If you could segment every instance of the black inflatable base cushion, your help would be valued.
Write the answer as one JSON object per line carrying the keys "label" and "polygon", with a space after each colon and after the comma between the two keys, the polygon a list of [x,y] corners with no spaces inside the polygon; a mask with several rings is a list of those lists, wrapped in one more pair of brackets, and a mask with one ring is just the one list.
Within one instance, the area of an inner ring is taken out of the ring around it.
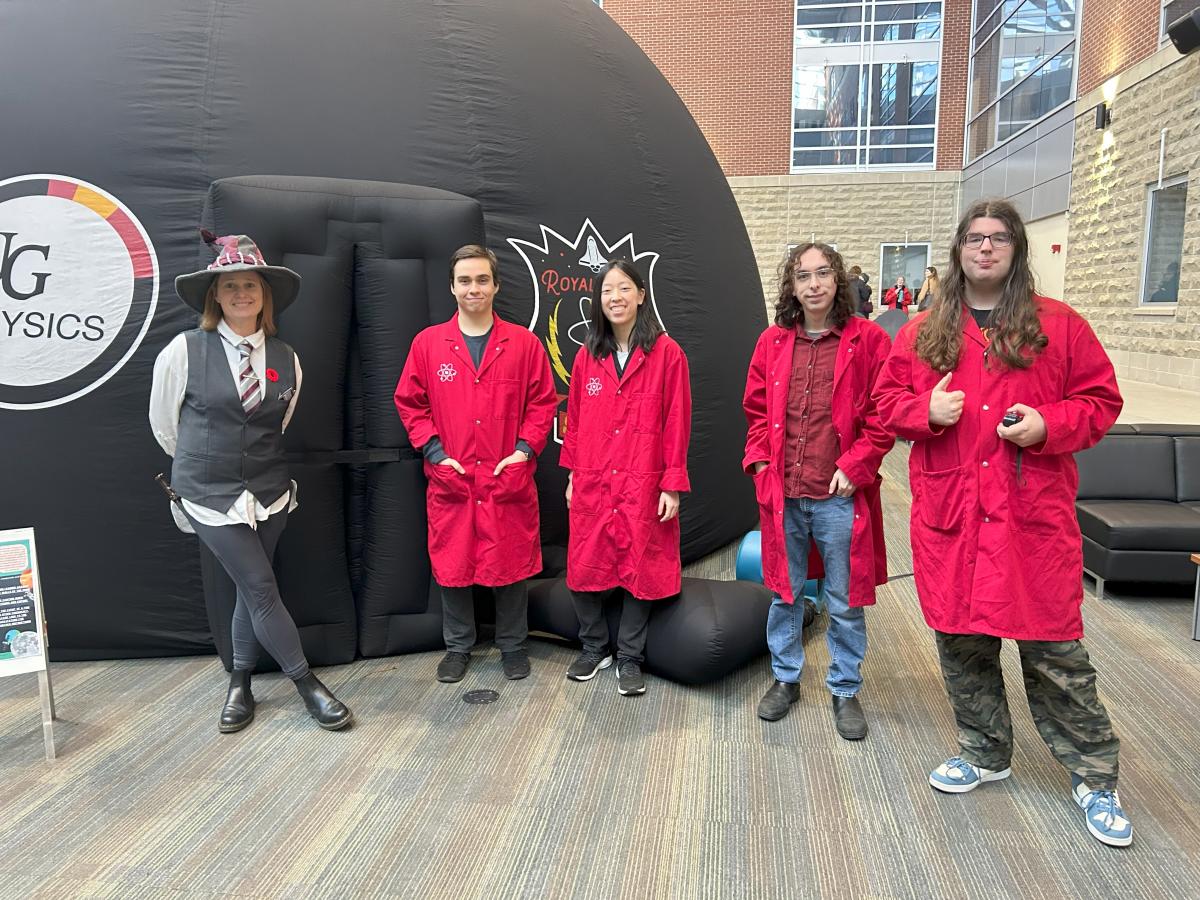
{"label": "black inflatable base cushion", "polygon": [[[680,595],[676,599],[654,601],[645,650],[645,669],[660,677],[684,684],[701,684],[718,680],[767,652],[765,632],[771,593],[761,585],[745,581],[720,581],[684,578]],[[573,641],[578,641],[578,623],[565,579],[531,580],[529,595],[529,626],[532,631],[542,632]],[[619,593],[609,598],[610,640],[615,648]]]}

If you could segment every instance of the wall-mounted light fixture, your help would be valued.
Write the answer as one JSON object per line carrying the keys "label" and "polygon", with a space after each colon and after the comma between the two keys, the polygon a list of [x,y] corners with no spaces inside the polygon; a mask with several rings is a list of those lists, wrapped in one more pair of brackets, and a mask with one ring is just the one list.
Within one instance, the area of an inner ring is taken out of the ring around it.
{"label": "wall-mounted light fixture", "polygon": [[1107,102],[1101,102],[1095,108],[1095,130],[1104,130],[1111,125],[1111,109]]}

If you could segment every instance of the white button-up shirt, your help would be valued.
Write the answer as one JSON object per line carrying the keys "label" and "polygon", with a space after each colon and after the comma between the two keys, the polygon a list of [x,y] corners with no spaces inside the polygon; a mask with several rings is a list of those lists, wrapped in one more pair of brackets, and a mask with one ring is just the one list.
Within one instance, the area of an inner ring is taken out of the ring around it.
{"label": "white button-up shirt", "polygon": [[[154,364],[149,410],[149,419],[155,439],[169,456],[175,456],[180,411],[184,400],[188,377],[188,354],[185,334],[180,333],[161,351]],[[255,528],[257,523],[286,508],[295,509],[297,505],[297,486],[293,480],[290,489],[266,507],[257,502],[252,493],[244,491],[227,511],[219,512],[183,499],[181,503],[189,515],[202,524],[214,526],[242,524]],[[264,382],[266,365],[265,334],[260,330],[249,336],[238,336],[223,319],[217,326],[236,390],[241,357],[238,345],[244,341],[251,342],[250,364],[262,387]],[[294,355],[296,386],[283,419],[284,431],[293,415],[301,386],[302,374],[298,357]],[[191,526],[173,503],[172,513],[181,531],[192,532]]]}

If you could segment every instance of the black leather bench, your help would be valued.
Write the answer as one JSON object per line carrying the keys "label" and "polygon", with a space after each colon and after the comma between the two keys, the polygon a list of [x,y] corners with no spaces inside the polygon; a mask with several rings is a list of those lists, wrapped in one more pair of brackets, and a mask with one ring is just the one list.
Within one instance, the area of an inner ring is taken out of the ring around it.
{"label": "black leather bench", "polygon": [[1096,596],[1103,597],[1106,580],[1189,584],[1195,579],[1196,569],[1189,556],[1200,549],[1200,426],[1149,424],[1115,426],[1097,445],[1076,455],[1080,475],[1076,508],[1082,534],[1084,570],[1096,580]]}

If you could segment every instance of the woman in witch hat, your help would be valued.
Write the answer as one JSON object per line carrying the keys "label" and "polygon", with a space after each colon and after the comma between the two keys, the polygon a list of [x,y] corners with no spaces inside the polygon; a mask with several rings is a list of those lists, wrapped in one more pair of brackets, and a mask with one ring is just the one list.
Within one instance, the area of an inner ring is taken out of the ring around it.
{"label": "woman in witch hat", "polygon": [[310,714],[323,729],[338,730],[350,724],[354,716],[310,671],[294,621],[282,602],[272,565],[275,548],[296,503],[296,485],[290,480],[281,436],[294,411],[303,373],[293,348],[275,336],[275,317],[297,298],[301,277],[288,268],[268,265],[254,242],[244,234],[221,238],[201,232],[218,257],[206,269],[176,278],[176,291],[182,300],[201,315],[199,328],[179,334],[159,355],[154,366],[149,417],[156,440],[173,459],[172,484],[181,499],[173,511],[182,530],[195,532],[222,565],[238,589],[232,624],[233,674],[218,730],[228,733],[247,727],[255,716],[250,677],[262,645],[295,684]]}

